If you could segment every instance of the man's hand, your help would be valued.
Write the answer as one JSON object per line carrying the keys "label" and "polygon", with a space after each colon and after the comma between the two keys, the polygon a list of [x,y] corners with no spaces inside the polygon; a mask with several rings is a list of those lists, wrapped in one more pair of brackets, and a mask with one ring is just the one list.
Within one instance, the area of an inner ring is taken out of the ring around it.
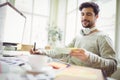
{"label": "man's hand", "polygon": [[75,57],[83,61],[86,61],[87,60],[89,55],[86,50],[79,48],[80,49],[75,49],[71,50],[70,55]]}
{"label": "man's hand", "polygon": [[32,54],[42,54],[36,49],[37,50],[30,49],[29,53],[30,52]]}

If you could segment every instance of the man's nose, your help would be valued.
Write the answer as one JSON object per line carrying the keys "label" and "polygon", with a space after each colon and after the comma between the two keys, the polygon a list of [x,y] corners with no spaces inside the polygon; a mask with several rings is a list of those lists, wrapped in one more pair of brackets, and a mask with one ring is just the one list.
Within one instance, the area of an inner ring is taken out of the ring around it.
{"label": "man's nose", "polygon": [[83,15],[82,17],[83,19],[87,19],[87,15]]}

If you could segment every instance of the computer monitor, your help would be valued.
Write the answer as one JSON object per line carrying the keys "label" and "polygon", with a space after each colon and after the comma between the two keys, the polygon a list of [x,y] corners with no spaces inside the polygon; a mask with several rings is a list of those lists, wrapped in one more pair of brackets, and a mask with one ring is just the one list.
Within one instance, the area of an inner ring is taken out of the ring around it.
{"label": "computer monitor", "polygon": [[3,39],[2,40],[3,44],[15,44],[22,43],[24,32],[25,25],[26,21],[26,17],[22,14],[24,13],[22,13],[12,5],[8,2],[5,3],[1,4],[0,5],[0,20],[1,24],[0,22],[0,27],[3,27],[3,33],[2,31]]}

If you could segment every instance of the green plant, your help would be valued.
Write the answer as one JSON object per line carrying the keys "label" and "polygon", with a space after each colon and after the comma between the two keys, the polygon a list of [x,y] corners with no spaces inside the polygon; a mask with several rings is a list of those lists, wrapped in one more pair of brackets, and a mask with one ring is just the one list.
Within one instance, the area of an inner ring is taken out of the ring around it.
{"label": "green plant", "polygon": [[48,30],[48,41],[52,41],[51,40],[54,42],[58,40],[61,41],[62,39],[62,33],[61,29],[56,26],[51,26],[53,27],[49,27]]}

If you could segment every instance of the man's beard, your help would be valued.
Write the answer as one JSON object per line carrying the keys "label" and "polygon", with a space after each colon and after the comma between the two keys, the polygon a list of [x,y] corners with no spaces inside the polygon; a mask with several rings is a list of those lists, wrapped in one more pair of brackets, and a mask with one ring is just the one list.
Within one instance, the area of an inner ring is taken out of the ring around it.
{"label": "man's beard", "polygon": [[[92,23],[89,20],[82,20],[82,25],[84,28],[91,28],[92,27]],[[84,23],[86,23],[85,26]],[[87,23],[86,23],[87,22]]]}

